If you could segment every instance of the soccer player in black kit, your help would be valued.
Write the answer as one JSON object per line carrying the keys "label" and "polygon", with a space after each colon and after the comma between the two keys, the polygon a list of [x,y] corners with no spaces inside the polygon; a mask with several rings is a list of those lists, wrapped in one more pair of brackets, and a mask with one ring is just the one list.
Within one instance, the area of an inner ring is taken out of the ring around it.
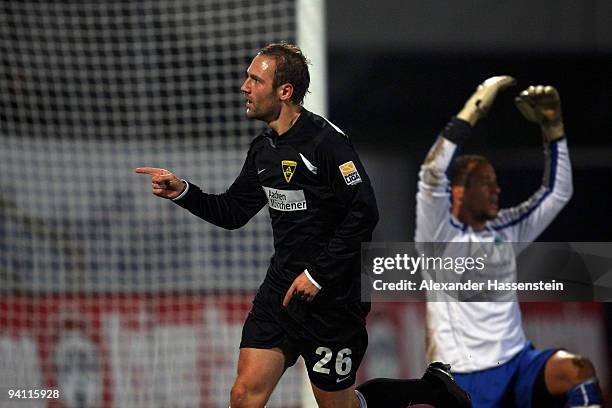
{"label": "soccer player in black kit", "polygon": [[442,363],[433,363],[420,380],[373,380],[355,389],[355,376],[367,348],[366,318],[370,305],[360,300],[360,243],[369,241],[378,219],[376,201],[367,173],[347,136],[327,120],[303,108],[302,103],[309,86],[309,73],[306,59],[298,47],[283,42],[265,46],[253,59],[241,88],[245,98],[247,118],[265,121],[270,126],[251,142],[244,165],[238,177],[224,194],[205,194],[198,186],[179,178],[168,170],[148,167],[138,168],[136,172],[151,175],[153,194],[171,200],[204,220],[227,229],[241,228],[267,204],[272,224],[275,251],[265,278],[257,293],[243,328],[237,374],[230,396],[231,408],[264,407],[284,371],[295,363],[299,356],[303,356],[318,406],[327,408],[392,407],[404,408],[410,404],[425,403],[440,407],[469,407],[469,399],[455,384]]}

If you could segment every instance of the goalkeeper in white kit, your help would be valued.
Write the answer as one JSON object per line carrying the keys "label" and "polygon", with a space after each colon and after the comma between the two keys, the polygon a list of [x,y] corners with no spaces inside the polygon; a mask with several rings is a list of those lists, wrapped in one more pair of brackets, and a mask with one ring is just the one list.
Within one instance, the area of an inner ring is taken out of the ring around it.
{"label": "goalkeeper in white kit", "polygon": [[[493,166],[485,157],[474,155],[453,157],[470,134],[472,128],[489,110],[498,92],[515,83],[510,76],[496,76],[483,81],[458,114],[452,118],[435,142],[422,165],[419,175],[415,242],[472,243],[532,242],[542,233],[570,199],[573,193],[571,166],[562,118],[559,93],[553,86],[530,86],[514,100],[523,116],[540,126],[543,138],[545,169],[542,185],[529,199],[515,207],[500,210],[498,202],[500,191]],[[474,408],[512,407],[601,406],[602,399],[593,364],[586,358],[558,349],[538,350],[527,340],[522,327],[519,305],[514,298],[504,302],[427,302],[428,337],[427,341],[428,359],[450,362],[456,382],[470,394]],[[499,263],[505,265],[500,272],[508,277],[516,274],[515,252],[510,249]]]}

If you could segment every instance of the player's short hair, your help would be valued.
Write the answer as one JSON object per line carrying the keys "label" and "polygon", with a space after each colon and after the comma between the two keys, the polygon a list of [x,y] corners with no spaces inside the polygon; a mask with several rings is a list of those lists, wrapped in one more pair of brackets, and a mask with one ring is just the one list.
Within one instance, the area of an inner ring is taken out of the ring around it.
{"label": "player's short hair", "polygon": [[273,87],[276,88],[285,83],[290,83],[293,87],[293,93],[291,99],[295,104],[299,105],[303,103],[304,97],[308,91],[310,81],[310,77],[308,67],[309,62],[304,55],[298,46],[284,42],[267,44],[257,54],[272,57],[276,60],[276,67],[274,75]]}
{"label": "player's short hair", "polygon": [[469,176],[473,169],[480,165],[487,164],[491,165],[490,161],[486,157],[479,155],[462,155],[455,158],[449,172],[449,177],[451,186],[466,186],[469,180]]}

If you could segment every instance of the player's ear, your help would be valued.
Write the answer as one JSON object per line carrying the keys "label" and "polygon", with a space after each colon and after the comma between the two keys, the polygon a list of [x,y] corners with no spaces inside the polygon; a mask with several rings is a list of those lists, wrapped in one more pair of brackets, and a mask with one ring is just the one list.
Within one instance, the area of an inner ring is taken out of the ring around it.
{"label": "player's ear", "polygon": [[281,85],[278,87],[278,96],[281,101],[286,101],[290,100],[293,94],[293,87],[290,83],[286,83]]}
{"label": "player's ear", "polygon": [[456,185],[451,187],[451,193],[453,206],[461,206],[462,204],[465,188],[464,186]]}

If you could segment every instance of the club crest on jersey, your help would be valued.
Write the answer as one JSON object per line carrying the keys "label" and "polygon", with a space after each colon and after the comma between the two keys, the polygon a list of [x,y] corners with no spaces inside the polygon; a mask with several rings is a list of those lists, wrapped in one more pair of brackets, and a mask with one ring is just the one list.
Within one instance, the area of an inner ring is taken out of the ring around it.
{"label": "club crest on jersey", "polygon": [[283,160],[281,164],[282,166],[282,171],[285,178],[288,184],[290,182],[295,172],[297,164],[297,162],[288,160]]}
{"label": "club crest on jersey", "polygon": [[355,165],[354,165],[353,161],[349,161],[339,166],[339,169],[347,185],[353,185],[362,182],[362,180]]}

